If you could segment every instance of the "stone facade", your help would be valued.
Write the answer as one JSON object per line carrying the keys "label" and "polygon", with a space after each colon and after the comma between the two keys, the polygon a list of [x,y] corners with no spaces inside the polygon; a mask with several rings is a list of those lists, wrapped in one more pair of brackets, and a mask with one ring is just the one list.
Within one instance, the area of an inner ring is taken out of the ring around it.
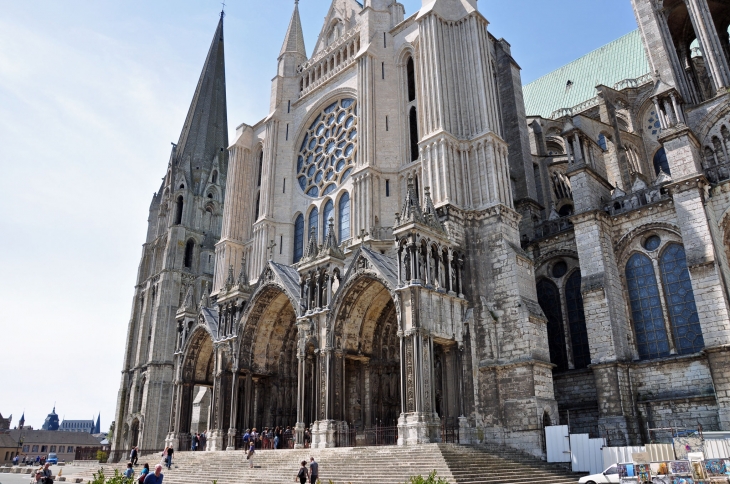
{"label": "stone facade", "polygon": [[[373,436],[406,446],[452,438],[501,442],[541,456],[544,425],[570,422],[571,430],[607,436],[614,443],[638,443],[649,427],[670,424],[728,429],[730,414],[727,292],[730,191],[730,106],[727,90],[726,14],[710,0],[633,0],[652,74],[597,88],[597,96],[544,117],[526,114],[520,71],[505,40],[493,38],[475,1],[435,0],[407,18],[401,4],[384,0],[333,0],[312,55],[306,55],[297,4],[290,19],[272,85],[269,115],[254,124],[239,124],[234,141],[224,151],[225,115],[221,20],[181,138],[150,212],[150,230],[141,265],[120,392],[114,448],[170,445],[187,449],[193,424],[207,421],[209,450],[235,449],[246,428],[280,425],[296,428],[295,446],[304,445],[304,428],[310,428],[315,448],[368,443]],[[673,46],[679,24],[701,28],[702,69],[682,70],[687,53]],[[205,420],[194,397],[207,387],[211,397]]]}

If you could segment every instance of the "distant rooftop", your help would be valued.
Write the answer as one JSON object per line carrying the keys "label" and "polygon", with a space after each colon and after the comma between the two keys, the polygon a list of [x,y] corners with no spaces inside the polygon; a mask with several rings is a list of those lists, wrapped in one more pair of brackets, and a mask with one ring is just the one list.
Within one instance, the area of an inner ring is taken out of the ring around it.
{"label": "distant rooftop", "polygon": [[626,79],[634,79],[650,73],[650,68],[638,28],[631,32],[524,86],[523,91],[527,116],[541,116],[547,118],[555,111],[562,108],[571,108],[596,96],[595,86],[600,84],[612,87],[617,83]]}

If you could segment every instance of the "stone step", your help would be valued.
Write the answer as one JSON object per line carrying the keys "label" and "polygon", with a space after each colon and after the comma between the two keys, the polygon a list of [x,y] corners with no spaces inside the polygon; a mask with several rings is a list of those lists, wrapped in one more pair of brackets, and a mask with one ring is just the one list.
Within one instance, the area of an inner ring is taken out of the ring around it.
{"label": "stone step", "polygon": [[[249,469],[244,451],[194,452],[177,452],[174,457],[173,470],[164,470],[166,484],[210,483],[215,478],[219,484],[291,484],[302,460],[308,460],[313,455],[320,465],[320,480],[326,484],[330,478],[335,484],[363,484],[377,482],[384,484],[402,484],[414,475],[427,475],[433,470],[451,484],[575,484],[579,476],[561,467],[546,463],[517,450],[494,446],[461,446],[453,444],[427,444],[416,446],[365,447],[322,449],[272,450],[257,451],[254,458],[255,469]],[[95,471],[91,468],[77,467],[75,478],[83,478],[86,483]],[[103,464],[106,475],[113,475],[114,469],[123,470],[127,463]],[[151,467],[161,461],[161,455],[140,456],[140,463],[149,462]],[[71,468],[64,472],[71,475]],[[134,469],[139,472],[141,465]]]}

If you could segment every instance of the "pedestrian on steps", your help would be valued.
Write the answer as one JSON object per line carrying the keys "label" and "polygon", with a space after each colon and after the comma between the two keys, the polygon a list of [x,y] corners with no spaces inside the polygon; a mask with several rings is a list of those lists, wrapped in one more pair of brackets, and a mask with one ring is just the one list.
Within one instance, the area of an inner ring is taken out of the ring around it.
{"label": "pedestrian on steps", "polygon": [[167,448],[167,452],[165,458],[166,465],[169,471],[170,468],[171,469],[172,460],[174,451],[172,447],[171,446]]}
{"label": "pedestrian on steps", "polygon": [[247,459],[249,462],[249,468],[252,469],[253,467],[253,462],[255,451],[255,442],[256,441],[252,440],[250,442],[250,446],[247,455]]}
{"label": "pedestrian on steps", "polygon": [[301,461],[301,466],[295,480],[299,479],[300,484],[306,484],[308,473],[306,467],[306,460]]}
{"label": "pedestrian on steps", "polygon": [[318,479],[318,464],[315,460],[313,456],[311,456],[310,459],[310,466],[309,470],[310,484],[316,484]]}
{"label": "pedestrian on steps", "polygon": [[130,461],[133,466],[136,466],[138,461],[138,451],[136,446],[131,448],[132,449],[130,453]]}
{"label": "pedestrian on steps", "polygon": [[154,473],[148,473],[144,481],[144,484],[162,484],[164,475],[161,471],[162,471],[162,465],[157,463]]}

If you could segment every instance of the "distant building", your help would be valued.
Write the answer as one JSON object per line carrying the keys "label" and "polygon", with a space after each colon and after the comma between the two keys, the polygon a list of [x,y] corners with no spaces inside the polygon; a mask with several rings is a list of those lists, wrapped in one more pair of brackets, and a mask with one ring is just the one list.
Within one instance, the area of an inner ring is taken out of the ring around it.
{"label": "distant building", "polygon": [[6,434],[0,434],[0,464],[5,464],[11,462],[17,451],[18,451],[18,447],[16,441],[12,439],[13,438]]}
{"label": "distant building", "polygon": [[82,432],[92,434],[100,434],[100,416],[99,414],[95,423],[93,418],[90,420],[68,420],[64,419],[58,429],[59,431]]}
{"label": "distant building", "polygon": [[55,405],[52,411],[46,418],[42,427],[43,430],[53,431],[57,431],[59,427],[59,420],[58,416],[55,411]]}
{"label": "distant building", "polygon": [[12,415],[6,419],[7,418],[3,418],[2,414],[0,412],[0,430],[6,430],[10,428],[10,424],[12,420]]}
{"label": "distant building", "polygon": [[[78,432],[61,432],[45,430],[22,430],[16,429],[10,431],[5,435],[11,437],[15,443],[13,449],[14,450],[22,438],[22,446],[20,446],[20,455],[26,454],[29,457],[42,456],[51,453],[56,453],[60,461],[70,461],[75,458],[76,452],[79,448],[102,450],[101,440],[88,433]],[[4,455],[4,450],[0,445],[0,460]]]}

